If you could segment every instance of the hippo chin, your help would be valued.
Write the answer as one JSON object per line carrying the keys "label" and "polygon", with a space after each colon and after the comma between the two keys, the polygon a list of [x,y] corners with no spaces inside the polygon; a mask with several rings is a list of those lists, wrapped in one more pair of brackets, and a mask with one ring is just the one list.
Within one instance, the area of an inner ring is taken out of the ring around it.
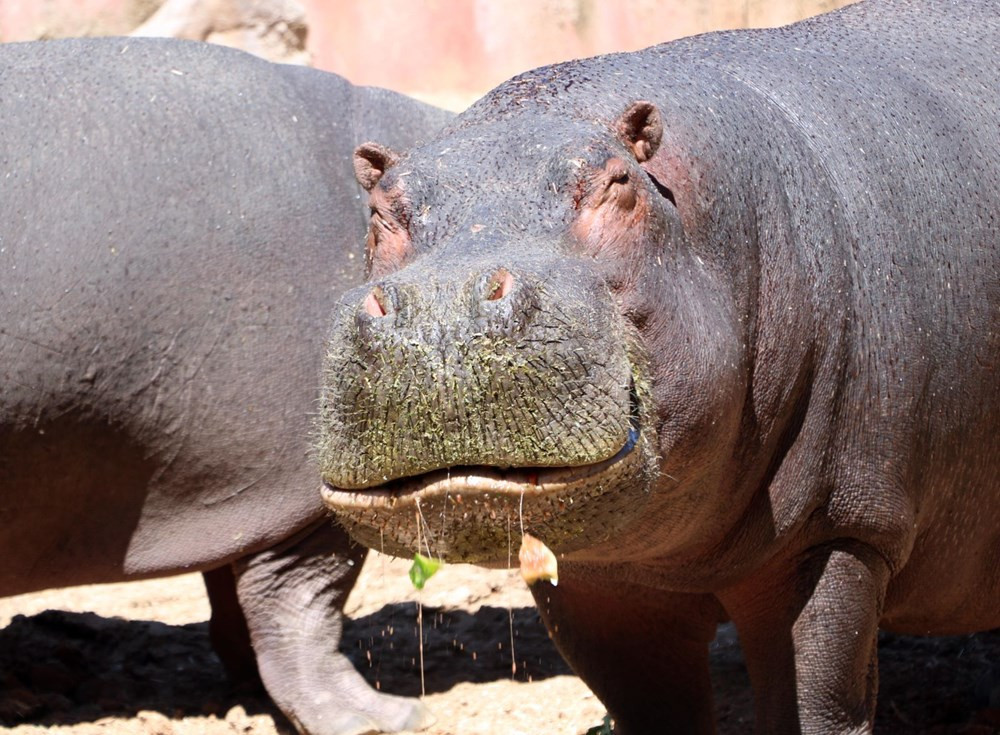
{"label": "hippo chin", "polygon": [[1000,280],[1000,64],[1000,14],[995,1],[867,0],[841,11],[778,30],[712,34],[635,52],[566,63],[529,72],[498,87],[427,143],[402,155],[372,142],[357,148],[354,170],[369,194],[368,284],[343,295],[331,326],[320,415],[319,455],[327,504],[363,543],[400,554],[420,550],[449,559],[506,565],[525,533],[545,542],[558,556],[558,586],[536,581],[531,590],[561,652],[613,714],[618,734],[713,732],[708,646],[721,619],[736,623],[755,693],[758,733],[871,733],[876,697],[878,627],[923,634],[974,631],[1000,626]]}

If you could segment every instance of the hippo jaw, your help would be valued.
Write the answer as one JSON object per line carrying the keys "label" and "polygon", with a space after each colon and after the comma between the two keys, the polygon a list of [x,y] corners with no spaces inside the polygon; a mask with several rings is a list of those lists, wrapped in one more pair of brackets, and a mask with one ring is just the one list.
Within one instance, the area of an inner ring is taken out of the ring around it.
{"label": "hippo jaw", "polygon": [[649,492],[633,492],[637,479],[649,475],[651,464],[648,443],[634,420],[625,445],[612,457],[592,464],[567,467],[524,467],[503,469],[489,466],[455,466],[397,480],[361,490],[338,489],[326,482],[321,491],[324,502],[355,539],[374,549],[397,556],[407,556],[417,551],[453,562],[511,564],[523,533],[528,532],[541,539],[559,555],[602,544],[642,513]]}

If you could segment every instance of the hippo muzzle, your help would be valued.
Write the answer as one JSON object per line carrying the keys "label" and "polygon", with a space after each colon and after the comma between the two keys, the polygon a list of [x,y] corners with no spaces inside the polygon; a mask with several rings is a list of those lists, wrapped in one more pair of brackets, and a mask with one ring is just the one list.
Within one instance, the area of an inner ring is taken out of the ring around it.
{"label": "hippo muzzle", "polygon": [[320,458],[324,501],[355,538],[386,553],[405,556],[418,550],[456,562],[507,563],[523,532],[529,531],[563,554],[607,539],[642,511],[642,494],[621,491],[656,464],[642,430],[638,355],[629,355],[630,342],[606,292],[578,266],[563,261],[478,269],[471,265],[408,267],[375,285],[349,293],[328,345],[322,406]]}

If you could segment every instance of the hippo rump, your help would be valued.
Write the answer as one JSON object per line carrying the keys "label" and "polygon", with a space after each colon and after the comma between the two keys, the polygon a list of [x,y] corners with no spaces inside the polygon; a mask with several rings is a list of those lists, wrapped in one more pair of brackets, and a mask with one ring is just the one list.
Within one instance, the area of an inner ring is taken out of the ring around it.
{"label": "hippo rump", "polygon": [[612,712],[619,733],[708,733],[714,730],[706,650],[719,621],[731,618],[738,630],[755,692],[757,731],[764,733],[870,733],[877,687],[876,628],[940,634],[1000,626],[1000,164],[1000,3],[994,1],[872,0],[782,29],[709,34],[651,48],[541,68],[501,84],[428,143],[401,156],[382,144],[363,144],[354,159],[360,182],[370,191],[369,284],[346,294],[331,326],[321,413],[320,457],[325,500],[357,539],[399,555],[425,548],[448,560],[505,565],[524,533],[543,541],[558,559],[558,584],[534,583],[535,600],[562,653]]}
{"label": "hippo rump", "polygon": [[0,428],[0,594],[12,594],[52,587],[205,571],[212,607],[211,636],[230,671],[246,673],[256,665],[269,694],[303,733],[349,733],[410,728],[425,718],[421,704],[373,692],[338,651],[343,602],[357,576],[364,555],[329,520],[316,492],[319,476],[310,454],[325,335],[331,310],[343,289],[362,283],[367,205],[352,173],[352,150],[374,134],[408,146],[445,122],[445,113],[384,90],[357,88],[331,73],[269,63],[222,47],[168,40],[109,39],[0,45]]}

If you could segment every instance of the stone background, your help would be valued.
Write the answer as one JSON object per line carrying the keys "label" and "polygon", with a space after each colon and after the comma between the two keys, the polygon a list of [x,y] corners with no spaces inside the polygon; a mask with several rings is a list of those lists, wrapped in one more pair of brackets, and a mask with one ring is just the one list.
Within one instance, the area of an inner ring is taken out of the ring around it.
{"label": "stone background", "polygon": [[273,59],[311,65],[341,74],[354,83],[387,87],[459,110],[492,87],[519,72],[545,64],[608,52],[633,50],[672,39],[716,29],[780,25],[848,4],[854,0],[0,0],[0,42],[80,35],[164,35],[212,41],[242,48]]}

